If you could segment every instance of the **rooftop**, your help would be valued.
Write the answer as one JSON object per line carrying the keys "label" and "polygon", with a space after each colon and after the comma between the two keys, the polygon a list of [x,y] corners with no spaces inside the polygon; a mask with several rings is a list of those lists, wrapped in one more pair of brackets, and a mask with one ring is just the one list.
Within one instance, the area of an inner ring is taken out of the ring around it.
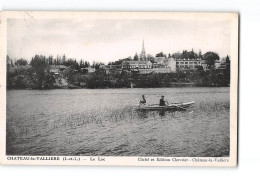
{"label": "rooftop", "polygon": [[152,62],[149,61],[126,61],[122,62],[122,64],[126,63],[127,64],[147,64]]}

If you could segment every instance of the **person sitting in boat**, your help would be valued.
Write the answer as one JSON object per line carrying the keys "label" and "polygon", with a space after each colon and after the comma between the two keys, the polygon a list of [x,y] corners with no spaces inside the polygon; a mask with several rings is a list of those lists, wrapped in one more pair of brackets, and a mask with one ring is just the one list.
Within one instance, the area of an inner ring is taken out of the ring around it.
{"label": "person sitting in boat", "polygon": [[141,99],[139,104],[141,105],[145,105],[146,104],[146,100],[144,95],[142,95],[142,101]]}
{"label": "person sitting in boat", "polygon": [[166,106],[167,99],[165,102],[164,97],[165,96],[161,96],[160,103],[159,101],[159,106]]}

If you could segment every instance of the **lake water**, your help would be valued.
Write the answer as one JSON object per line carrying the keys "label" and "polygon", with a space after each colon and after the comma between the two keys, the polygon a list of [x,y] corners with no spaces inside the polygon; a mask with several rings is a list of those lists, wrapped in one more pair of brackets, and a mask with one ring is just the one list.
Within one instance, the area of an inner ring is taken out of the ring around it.
{"label": "lake water", "polygon": [[[229,128],[230,123],[229,118],[229,88],[184,88],[112,89],[42,90],[7,90],[7,155],[74,155],[93,156],[97,155],[110,156],[173,156],[180,157],[229,156],[230,133]],[[178,112],[166,112],[162,115],[161,113],[154,111],[155,112],[142,113],[135,111],[134,107],[138,104],[142,94],[146,94],[147,104],[154,104],[159,103],[160,96],[164,95],[169,102],[181,102],[196,101],[195,105],[186,111]]]}

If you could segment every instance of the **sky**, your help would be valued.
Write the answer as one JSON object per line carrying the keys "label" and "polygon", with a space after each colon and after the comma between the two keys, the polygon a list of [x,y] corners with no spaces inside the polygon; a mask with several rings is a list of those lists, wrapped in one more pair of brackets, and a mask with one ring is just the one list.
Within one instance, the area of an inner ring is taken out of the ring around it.
{"label": "sky", "polygon": [[144,41],[146,54],[150,54],[154,56],[159,52],[163,52],[168,55],[168,53],[181,52],[184,50],[193,50],[197,53],[200,49],[202,54],[208,51],[212,51],[218,53],[221,58],[230,55],[230,21],[190,20],[128,20],[119,20],[115,19],[111,20],[105,20],[103,19],[95,20],[51,19],[34,19],[30,20],[20,19],[8,19],[7,28],[7,53],[11,59],[16,59],[23,58],[29,60],[35,55],[39,54],[47,56],[51,55],[56,56],[65,54],[67,58],[74,58],[78,60],[82,59],[90,62],[97,61],[106,63],[131,56],[132,58],[136,53],[141,54],[143,39]]}

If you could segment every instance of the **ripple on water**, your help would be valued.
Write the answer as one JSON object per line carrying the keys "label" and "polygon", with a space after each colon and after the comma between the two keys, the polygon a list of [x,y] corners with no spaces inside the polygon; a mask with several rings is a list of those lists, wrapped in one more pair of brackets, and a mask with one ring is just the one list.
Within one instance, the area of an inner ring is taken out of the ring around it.
{"label": "ripple on water", "polygon": [[[229,156],[229,88],[161,88],[159,89],[117,89],[91,90],[83,89],[70,91],[70,90],[33,91],[29,90],[17,90],[7,91],[7,154],[20,155],[24,154],[29,155],[82,155],[91,156],[95,155],[116,156],[178,156],[182,157],[195,156],[199,157],[208,156]],[[145,94],[149,103],[156,104],[163,93],[169,102],[182,102],[195,100],[196,104],[192,108],[185,112],[167,112],[161,115],[157,112],[139,113],[135,111],[133,107],[139,100],[142,94]]]}

